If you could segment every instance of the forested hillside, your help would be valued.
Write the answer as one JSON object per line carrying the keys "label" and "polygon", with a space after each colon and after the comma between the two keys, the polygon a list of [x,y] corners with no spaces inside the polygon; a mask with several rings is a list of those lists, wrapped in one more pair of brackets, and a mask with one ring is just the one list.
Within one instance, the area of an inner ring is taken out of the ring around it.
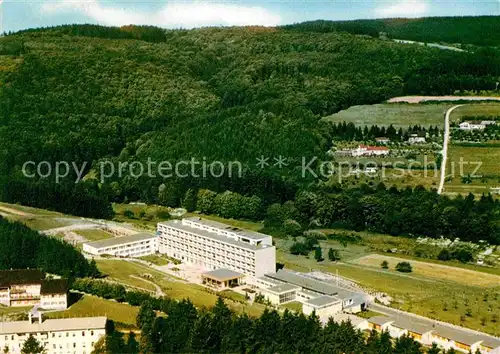
{"label": "forested hillside", "polygon": [[40,235],[37,231],[32,230],[18,222],[10,222],[0,216],[0,269],[21,269],[32,268],[41,269],[46,272],[61,275],[68,277],[75,277],[94,276],[99,274],[95,262],[89,263],[79,251],[69,244],[55,238]]}
{"label": "forested hillside", "polygon": [[389,38],[403,39],[424,42],[437,42],[471,44],[482,46],[500,46],[500,38],[498,34],[500,31],[500,16],[465,16],[463,17],[432,17],[411,19],[405,18],[380,19],[368,20],[338,21],[322,21],[324,20],[306,22],[287,26],[283,26],[288,30],[320,32],[324,33],[337,31],[368,35],[378,37],[381,32],[385,32]]}
{"label": "forested hillside", "polygon": [[[213,28],[165,31],[150,27],[109,28],[89,25],[74,25],[21,32],[0,39],[0,198],[12,202],[18,202],[94,217],[110,217],[110,208],[100,207],[110,199],[158,202],[160,192],[175,204],[189,187],[211,189],[217,191],[231,190],[247,195],[258,195],[266,204],[291,199],[299,186],[310,182],[298,177],[301,157],[322,156],[328,149],[331,137],[320,118],[353,105],[376,103],[393,96],[408,94],[446,94],[458,89],[493,89],[500,72],[500,59],[490,53],[458,53],[417,46],[410,46],[342,33],[319,33],[294,31],[278,28]],[[244,178],[188,179],[135,178],[128,176],[109,178],[103,186],[91,180],[74,187],[74,172],[59,187],[51,180],[40,181],[22,177],[19,169],[26,161],[73,162],[95,175],[96,162],[104,160],[119,161],[189,161],[192,157],[198,160],[241,161],[245,170]],[[280,155],[287,157],[288,169],[264,173],[254,165],[261,155],[273,158]]]}

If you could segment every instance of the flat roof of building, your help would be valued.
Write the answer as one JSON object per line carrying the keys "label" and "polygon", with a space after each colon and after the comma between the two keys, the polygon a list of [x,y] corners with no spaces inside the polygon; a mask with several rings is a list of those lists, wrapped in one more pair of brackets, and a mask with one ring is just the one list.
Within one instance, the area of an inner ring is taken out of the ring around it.
{"label": "flat roof of building", "polygon": [[286,283],[282,284],[281,284],[265,289],[265,291],[266,291],[278,294],[280,294],[296,290],[300,289],[300,287],[298,286]]}
{"label": "flat roof of building", "polygon": [[275,273],[269,273],[264,276],[283,281],[289,283],[297,285],[305,289],[313,291],[321,294],[328,295],[336,295],[341,298],[348,298],[353,297],[358,294],[354,292],[341,288],[325,282],[308,277],[299,274],[285,269],[282,269]]}
{"label": "flat roof of building", "polygon": [[215,270],[204,273],[201,275],[203,276],[220,281],[224,281],[243,277],[245,275],[244,274],[228,269],[224,268],[220,268]]}
{"label": "flat roof of building", "polygon": [[485,335],[479,335],[480,340],[482,340],[481,346],[482,345],[484,345],[490,348],[494,349],[500,347],[500,338],[496,338],[491,336]]}
{"label": "flat roof of building", "polygon": [[278,285],[283,284],[283,282],[264,276],[260,277],[256,279],[259,280],[270,283],[274,285]]}
{"label": "flat roof of building", "polygon": [[398,317],[393,317],[394,321],[391,325],[402,329],[406,329],[411,332],[419,334],[423,334],[432,331],[433,327],[428,323],[421,321],[417,318],[406,316],[396,316]]}
{"label": "flat roof of building", "polygon": [[89,246],[99,249],[100,248],[106,248],[128,243],[137,242],[154,238],[157,237],[153,234],[147,233],[138,233],[130,235],[111,238],[98,241],[83,243]]}
{"label": "flat roof of building", "polygon": [[168,221],[159,223],[160,224],[175,228],[194,234],[198,235],[232,245],[250,250],[256,250],[266,248],[275,247],[268,245],[259,245],[259,246],[244,242],[235,240],[229,237],[228,237],[204,230],[196,228],[186,225],[182,224],[179,220],[172,220]]}
{"label": "flat roof of building", "polygon": [[368,322],[371,323],[382,326],[383,325],[388,323],[394,321],[394,319],[390,317],[386,316],[375,316],[368,319]]}
{"label": "flat roof of building", "polygon": [[312,307],[322,307],[341,302],[342,300],[337,297],[333,296],[324,295],[316,298],[312,298],[304,303],[314,306]]}
{"label": "flat roof of building", "polygon": [[0,287],[5,287],[13,285],[28,284],[40,284],[45,277],[45,273],[38,269],[14,269],[10,270],[0,270]]}
{"label": "flat roof of building", "polygon": [[445,338],[468,345],[471,345],[478,342],[482,340],[479,335],[460,329],[456,329],[449,326],[445,326],[438,324],[433,329],[433,333]]}
{"label": "flat roof of building", "polygon": [[107,318],[103,316],[101,317],[66,318],[64,319],[46,319],[40,324],[36,318],[34,324],[27,321],[0,322],[0,334],[29,333],[41,332],[58,331],[83,330],[94,329],[104,329],[106,324]]}
{"label": "flat roof of building", "polygon": [[253,231],[243,229],[226,224],[212,220],[207,219],[203,219],[199,217],[187,217],[186,220],[192,221],[197,223],[232,232],[244,237],[255,240],[260,240],[271,236],[264,234]]}

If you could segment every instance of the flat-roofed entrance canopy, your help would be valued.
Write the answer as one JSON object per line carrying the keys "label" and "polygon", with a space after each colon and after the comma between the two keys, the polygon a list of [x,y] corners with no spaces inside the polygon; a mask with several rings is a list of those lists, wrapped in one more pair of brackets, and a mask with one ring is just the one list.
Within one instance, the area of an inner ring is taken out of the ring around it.
{"label": "flat-roofed entrance canopy", "polygon": [[221,268],[216,270],[204,273],[201,275],[205,278],[208,278],[219,281],[226,281],[240,278],[244,276],[244,274],[224,268]]}
{"label": "flat-roofed entrance canopy", "polygon": [[225,268],[220,268],[222,269],[217,269],[213,271],[207,272],[202,274],[202,279],[203,283],[210,286],[221,287],[225,288],[226,287],[231,287],[239,285],[240,279],[244,277],[244,274]]}

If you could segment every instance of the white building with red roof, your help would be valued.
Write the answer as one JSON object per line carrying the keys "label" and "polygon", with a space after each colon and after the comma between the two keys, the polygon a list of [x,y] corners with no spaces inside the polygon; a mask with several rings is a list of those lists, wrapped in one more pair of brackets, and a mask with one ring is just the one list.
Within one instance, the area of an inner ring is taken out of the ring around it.
{"label": "white building with red roof", "polygon": [[368,156],[385,156],[389,154],[390,153],[390,149],[384,146],[377,146],[359,145],[358,148],[354,149],[351,150],[351,154],[353,157]]}

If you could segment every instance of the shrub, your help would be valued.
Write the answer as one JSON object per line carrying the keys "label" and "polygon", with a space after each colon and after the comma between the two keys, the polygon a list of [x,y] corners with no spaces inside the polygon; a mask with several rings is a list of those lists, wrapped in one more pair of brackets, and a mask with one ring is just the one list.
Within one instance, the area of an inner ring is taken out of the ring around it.
{"label": "shrub", "polygon": [[340,260],[340,258],[339,251],[335,249],[331,248],[330,248],[328,253],[328,257],[331,262]]}
{"label": "shrub", "polygon": [[388,263],[385,259],[381,264],[381,268],[386,269],[390,268],[389,267]]}
{"label": "shrub", "polygon": [[313,238],[317,240],[325,240],[327,239],[326,235],[322,232],[317,230],[308,230],[303,233],[304,237],[309,238]]}
{"label": "shrub", "polygon": [[400,262],[396,265],[395,269],[400,272],[408,273],[412,272],[412,267],[410,263],[408,262]]}
{"label": "shrub", "polygon": [[169,209],[167,209],[161,208],[163,209],[159,209],[156,213],[156,217],[159,219],[163,220],[167,220],[171,218],[171,216],[168,210]]}
{"label": "shrub", "polygon": [[308,255],[310,251],[310,247],[309,249],[306,244],[301,242],[295,242],[290,248],[290,253],[296,255]]}
{"label": "shrub", "polygon": [[283,222],[283,228],[286,234],[288,235],[295,236],[299,236],[301,232],[302,228],[300,224],[296,221],[291,219],[288,219]]}
{"label": "shrub", "polygon": [[449,250],[447,249],[442,249],[438,255],[438,259],[443,261],[447,261],[451,259],[451,254]]}
{"label": "shrub", "polygon": [[123,215],[128,218],[131,219],[135,218],[135,216],[134,212],[128,209],[126,209],[125,211],[124,209]]}

